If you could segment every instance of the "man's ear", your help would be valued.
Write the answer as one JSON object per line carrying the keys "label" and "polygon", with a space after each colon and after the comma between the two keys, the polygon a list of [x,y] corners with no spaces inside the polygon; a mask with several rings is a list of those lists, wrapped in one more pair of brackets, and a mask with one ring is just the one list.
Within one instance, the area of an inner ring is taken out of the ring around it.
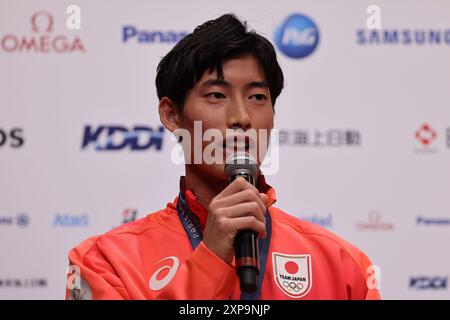
{"label": "man's ear", "polygon": [[163,97],[159,103],[159,112],[160,120],[164,127],[171,132],[181,127],[181,121],[179,111],[174,103],[171,99],[167,97]]}

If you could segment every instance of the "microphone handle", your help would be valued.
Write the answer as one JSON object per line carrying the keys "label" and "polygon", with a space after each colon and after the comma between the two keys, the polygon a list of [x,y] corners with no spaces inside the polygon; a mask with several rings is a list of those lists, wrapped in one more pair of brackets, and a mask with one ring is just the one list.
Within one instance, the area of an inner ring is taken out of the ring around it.
{"label": "microphone handle", "polygon": [[[252,230],[243,230],[238,232],[234,243],[237,274],[239,278],[241,291],[249,293],[255,292],[258,287],[259,261],[258,256],[258,244],[257,233]],[[245,173],[238,173],[230,178],[230,182],[234,181],[238,177],[242,177],[255,186],[255,182],[252,175]]]}
{"label": "microphone handle", "polygon": [[257,234],[251,230],[243,230],[237,233],[235,240],[235,253],[237,273],[240,281],[240,287],[241,291],[249,293],[255,292],[258,287],[259,261],[258,260],[258,247]]}

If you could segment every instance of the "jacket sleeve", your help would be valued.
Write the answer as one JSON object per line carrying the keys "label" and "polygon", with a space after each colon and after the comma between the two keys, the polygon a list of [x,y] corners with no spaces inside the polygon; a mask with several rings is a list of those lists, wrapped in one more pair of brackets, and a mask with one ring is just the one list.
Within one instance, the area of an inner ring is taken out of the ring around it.
{"label": "jacket sleeve", "polygon": [[364,300],[381,300],[381,296],[378,289],[380,284],[381,279],[380,271],[378,266],[373,265],[369,258],[364,254],[363,258],[365,261],[362,265],[363,272],[365,272],[366,285],[368,289]]}
{"label": "jacket sleeve", "polygon": [[382,299],[378,290],[379,284],[379,280],[378,267],[372,264],[371,260],[361,251],[352,245],[346,245],[346,253],[343,257],[343,263],[347,271],[347,280],[348,294],[350,299],[365,300],[379,300]]}
{"label": "jacket sleeve", "polygon": [[77,247],[72,250],[69,254],[69,264],[65,298],[68,300],[87,300],[96,299],[114,300],[129,299],[128,293],[120,279],[115,273],[111,265],[103,257],[97,248],[96,242],[97,238],[95,237],[87,240]]}
{"label": "jacket sleeve", "polygon": [[230,299],[233,291],[237,283],[238,279],[235,272],[235,268],[222,260],[212,252],[201,242],[189,258],[180,268],[172,281],[164,288],[154,293],[154,299],[202,299],[206,300],[217,299]]}
{"label": "jacket sleeve", "polygon": [[[182,299],[190,300],[201,299],[209,300],[214,299],[229,299],[238,281],[234,267],[223,261],[212,252],[201,242],[188,259],[181,264],[173,277],[167,285],[157,290],[152,290],[149,286],[149,279],[133,280],[126,273],[126,269],[120,269],[122,266],[113,266],[109,260],[99,249],[95,238],[88,240],[70,252],[69,257],[72,272],[68,276],[66,292],[66,299],[105,299],[109,300],[122,299],[165,299],[169,300]],[[78,283],[73,279],[77,277],[81,280]]]}

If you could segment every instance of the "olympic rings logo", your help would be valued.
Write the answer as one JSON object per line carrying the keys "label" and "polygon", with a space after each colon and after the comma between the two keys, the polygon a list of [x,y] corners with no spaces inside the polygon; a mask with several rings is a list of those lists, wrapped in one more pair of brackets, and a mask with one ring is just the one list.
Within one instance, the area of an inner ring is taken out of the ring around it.
{"label": "olympic rings logo", "polygon": [[289,291],[299,292],[300,291],[303,289],[303,284],[299,283],[297,284],[293,282],[284,281],[283,283],[283,287],[284,287]]}

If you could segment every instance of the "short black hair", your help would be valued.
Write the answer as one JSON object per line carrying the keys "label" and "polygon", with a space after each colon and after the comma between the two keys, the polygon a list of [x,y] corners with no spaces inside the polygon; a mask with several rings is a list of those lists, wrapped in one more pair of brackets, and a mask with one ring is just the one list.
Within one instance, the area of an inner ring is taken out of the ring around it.
{"label": "short black hair", "polygon": [[163,57],[157,68],[156,85],[158,98],[168,97],[174,102],[179,110],[183,109],[185,98],[188,91],[193,88],[207,70],[211,71],[216,70],[219,79],[223,79],[222,63],[246,53],[252,54],[258,61],[262,68],[270,91],[272,104],[274,107],[277,98],[283,89],[284,81],[283,73],[278,63],[274,47],[266,38],[258,34],[254,30],[248,31],[246,22],[241,22],[234,14],[225,14],[216,19],[205,22],[177,43],[167,55]]}

